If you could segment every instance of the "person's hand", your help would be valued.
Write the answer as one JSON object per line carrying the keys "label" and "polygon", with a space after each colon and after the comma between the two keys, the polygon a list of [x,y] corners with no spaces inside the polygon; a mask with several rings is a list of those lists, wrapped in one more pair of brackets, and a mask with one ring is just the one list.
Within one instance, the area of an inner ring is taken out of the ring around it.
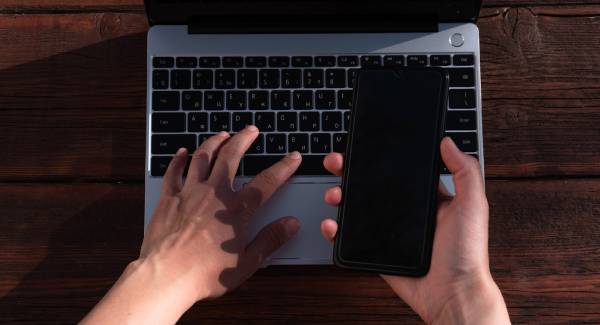
{"label": "person's hand", "polygon": [[[267,226],[248,244],[247,229],[250,218],[296,170],[301,162],[300,154],[295,152],[261,173],[237,192],[233,190],[233,182],[241,159],[258,135],[258,129],[251,125],[233,137],[224,132],[208,139],[193,154],[187,177],[182,178],[188,155],[186,149],[180,149],[171,162],[163,179],[163,188],[158,204],[144,238],[139,259],[130,265],[124,275],[86,320],[106,323],[107,318],[101,318],[103,310],[107,310],[110,322],[117,323],[123,320],[134,320],[140,323],[174,322],[192,305],[198,300],[220,296],[238,286],[255,272],[271,254],[295,235],[299,228],[299,221],[292,217],[282,218]],[[126,313],[122,319],[116,311]]]}
{"label": "person's hand", "polygon": [[[484,190],[484,184],[477,160],[461,152],[449,138],[445,138],[441,145],[442,158],[452,174],[457,196],[452,197],[440,182],[437,219],[430,272],[423,278],[414,278],[391,276],[382,276],[392,289],[428,323],[444,323],[505,324],[510,322],[502,296],[490,273],[488,255],[488,205]],[[341,176],[343,169],[343,156],[334,152],[324,159],[325,168],[336,175]],[[321,231],[326,239],[333,241],[337,231],[337,224],[334,220],[328,219],[321,223]],[[325,192],[325,200],[329,205],[338,206],[342,199],[341,187],[335,187]]]}

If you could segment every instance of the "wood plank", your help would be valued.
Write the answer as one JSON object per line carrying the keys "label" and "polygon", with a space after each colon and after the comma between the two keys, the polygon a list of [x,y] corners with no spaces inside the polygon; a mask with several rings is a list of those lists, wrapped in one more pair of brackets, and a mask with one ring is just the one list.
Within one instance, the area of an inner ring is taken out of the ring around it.
{"label": "wood plank", "polygon": [[[65,0],[3,0],[0,6],[0,12],[4,10],[46,10],[50,11],[55,10],[84,11],[96,10],[100,11],[123,10],[134,10],[143,11],[144,4],[143,0],[104,0],[100,1],[88,0],[81,0],[76,2]],[[483,0],[483,7],[515,7],[560,5],[582,5],[597,4],[597,1],[591,0],[524,0]]]}
{"label": "wood plank", "polygon": [[[100,298],[115,280],[129,261],[136,258],[142,237],[143,217],[143,186],[135,184],[0,184],[0,230],[0,298],[0,322],[45,323],[51,316],[52,322],[73,323],[82,317]],[[597,217],[600,213],[600,179],[581,179],[577,180],[521,181],[487,181],[487,188],[491,209],[490,250],[493,273],[504,294],[514,323],[554,324],[572,322],[600,323],[600,240],[597,235],[600,231]],[[367,323],[420,323],[415,314],[396,297],[378,277],[370,274],[347,272],[331,267],[302,266],[298,267],[271,267],[261,271],[238,290],[224,298],[199,304],[184,316],[186,322],[218,324],[278,324],[289,321],[303,323],[313,322],[362,324]]]}
{"label": "wood plank", "polygon": [[[9,31],[0,34],[0,115],[0,150],[12,154],[0,156],[0,180],[45,180],[73,178],[143,179],[145,116],[145,17],[137,14],[112,13],[107,14],[45,15],[0,15],[0,30]],[[600,122],[600,56],[595,45],[600,43],[595,14],[600,13],[600,6],[589,6],[581,9],[587,16],[560,17],[556,8],[515,9],[504,11],[491,10],[479,24],[481,28],[486,172],[489,177],[587,176],[600,174],[600,130],[596,127]]]}

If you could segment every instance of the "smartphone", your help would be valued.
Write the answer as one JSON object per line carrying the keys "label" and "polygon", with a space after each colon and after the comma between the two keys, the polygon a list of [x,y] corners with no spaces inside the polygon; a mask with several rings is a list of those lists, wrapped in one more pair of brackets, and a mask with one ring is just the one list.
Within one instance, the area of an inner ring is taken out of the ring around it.
{"label": "smartphone", "polygon": [[444,135],[449,79],[448,73],[440,68],[375,68],[360,70],[354,92],[354,103],[351,117],[342,183],[342,200],[338,213],[338,231],[334,248],[334,262],[338,267],[396,275],[423,276],[428,272],[431,260],[440,169],[440,143]]}

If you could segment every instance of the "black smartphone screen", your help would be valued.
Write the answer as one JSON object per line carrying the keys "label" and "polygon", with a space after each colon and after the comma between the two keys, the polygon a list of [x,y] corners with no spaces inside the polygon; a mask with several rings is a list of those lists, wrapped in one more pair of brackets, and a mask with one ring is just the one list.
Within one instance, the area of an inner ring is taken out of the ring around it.
{"label": "black smartphone screen", "polygon": [[447,73],[440,69],[404,69],[398,70],[378,69],[361,71],[358,78],[347,153],[345,159],[345,172],[342,186],[343,200],[339,212],[338,221],[340,226],[335,251],[336,264],[348,267],[394,274],[420,275],[429,270],[435,216],[437,187],[439,180],[439,146],[443,135],[447,93]]}

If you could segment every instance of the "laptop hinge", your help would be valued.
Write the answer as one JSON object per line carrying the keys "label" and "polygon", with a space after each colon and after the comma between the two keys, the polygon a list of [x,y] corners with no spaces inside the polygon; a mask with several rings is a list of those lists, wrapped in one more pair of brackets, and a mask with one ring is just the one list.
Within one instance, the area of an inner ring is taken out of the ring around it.
{"label": "laptop hinge", "polygon": [[438,22],[435,17],[415,16],[411,17],[391,16],[341,16],[337,17],[327,16],[314,16],[310,17],[304,16],[285,15],[276,17],[270,16],[208,16],[191,18],[188,27],[188,33],[193,34],[255,34],[274,33],[278,34],[297,33],[383,33],[406,32],[438,32]]}

